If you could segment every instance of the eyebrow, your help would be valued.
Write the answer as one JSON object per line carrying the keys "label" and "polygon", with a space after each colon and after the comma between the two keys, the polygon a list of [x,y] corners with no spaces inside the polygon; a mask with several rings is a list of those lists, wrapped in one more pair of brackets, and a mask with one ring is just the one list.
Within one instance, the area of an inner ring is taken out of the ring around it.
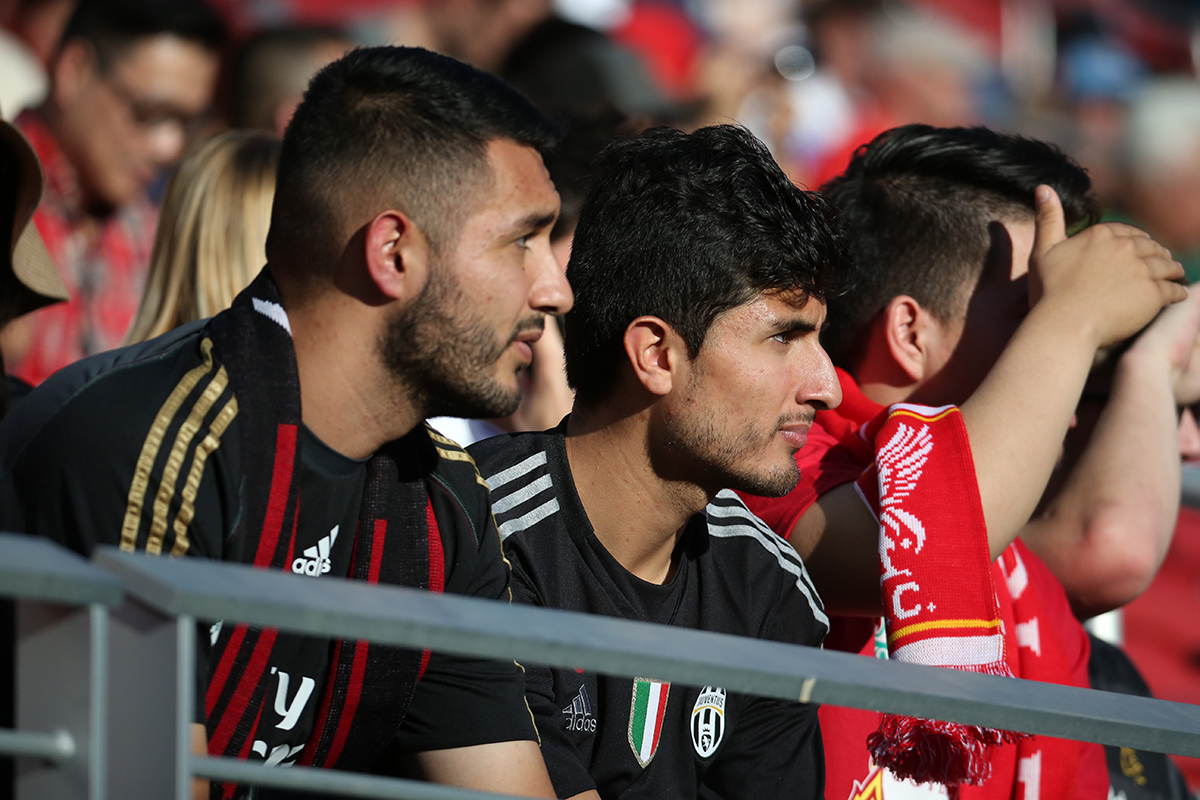
{"label": "eyebrow", "polygon": [[779,320],[771,329],[773,336],[782,333],[809,333],[820,330],[825,325],[819,326],[813,321],[798,319],[793,319]]}
{"label": "eyebrow", "polygon": [[536,212],[531,213],[514,224],[514,230],[539,230],[551,226],[557,218],[559,212],[555,211],[550,213]]}

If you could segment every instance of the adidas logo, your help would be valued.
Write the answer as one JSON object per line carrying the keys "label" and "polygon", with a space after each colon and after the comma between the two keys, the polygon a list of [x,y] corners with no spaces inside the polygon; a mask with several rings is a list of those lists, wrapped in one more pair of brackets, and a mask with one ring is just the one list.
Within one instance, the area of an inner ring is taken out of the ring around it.
{"label": "adidas logo", "polygon": [[334,526],[329,535],[322,537],[316,545],[306,549],[303,556],[296,558],[293,562],[291,568],[294,573],[316,577],[330,571],[332,566],[330,555],[339,532],[339,526]]}
{"label": "adidas logo", "polygon": [[574,731],[595,732],[596,728],[596,720],[592,712],[592,708],[586,692],[586,687],[582,687],[570,705],[561,710],[567,717],[565,730]]}

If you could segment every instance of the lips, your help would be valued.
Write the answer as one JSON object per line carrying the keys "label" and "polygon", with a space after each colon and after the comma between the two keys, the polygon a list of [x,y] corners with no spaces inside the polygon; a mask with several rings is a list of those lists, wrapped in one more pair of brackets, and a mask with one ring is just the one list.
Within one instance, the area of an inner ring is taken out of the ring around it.
{"label": "lips", "polygon": [[807,435],[812,426],[814,420],[810,417],[796,422],[790,422],[779,427],[780,436],[791,446],[797,450],[801,449],[805,444],[807,440]]}

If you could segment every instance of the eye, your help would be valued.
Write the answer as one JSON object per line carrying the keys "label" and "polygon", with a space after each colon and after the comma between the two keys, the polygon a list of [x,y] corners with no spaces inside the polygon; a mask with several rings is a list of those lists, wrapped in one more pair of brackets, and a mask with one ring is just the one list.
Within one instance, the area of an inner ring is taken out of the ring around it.
{"label": "eye", "polygon": [[532,237],[531,233],[526,235],[522,236],[515,240],[515,244],[519,247],[523,249],[528,249],[529,241]]}

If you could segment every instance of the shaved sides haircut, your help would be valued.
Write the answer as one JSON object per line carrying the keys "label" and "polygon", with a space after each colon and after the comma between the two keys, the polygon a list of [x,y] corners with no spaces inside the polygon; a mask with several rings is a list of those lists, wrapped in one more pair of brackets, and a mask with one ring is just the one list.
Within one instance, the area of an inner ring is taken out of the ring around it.
{"label": "shaved sides haircut", "polygon": [[821,339],[835,365],[851,369],[859,357],[872,320],[898,295],[910,295],[943,324],[956,320],[965,313],[967,300],[979,281],[991,246],[990,224],[1034,219],[1034,189],[1041,183],[1055,188],[1061,200],[1069,230],[1094,222],[1098,215],[1088,176],[1082,168],[1052,144],[978,127],[936,128],[925,125],[906,125],[886,131],[858,150],[847,170],[820,189],[840,212],[853,267],[851,287],[828,302],[828,322]]}
{"label": "shaved sides haircut", "polygon": [[391,208],[405,212],[426,235],[435,252],[457,240],[455,230],[471,209],[470,199],[490,180],[486,151],[489,140],[506,139],[544,151],[555,144],[558,130],[541,112],[502,80],[454,59],[418,48],[381,47],[356,49],[322,69],[311,82],[285,133],[267,247],[268,259],[275,264],[287,263],[288,277],[308,281],[329,276],[349,236],[379,212]]}

